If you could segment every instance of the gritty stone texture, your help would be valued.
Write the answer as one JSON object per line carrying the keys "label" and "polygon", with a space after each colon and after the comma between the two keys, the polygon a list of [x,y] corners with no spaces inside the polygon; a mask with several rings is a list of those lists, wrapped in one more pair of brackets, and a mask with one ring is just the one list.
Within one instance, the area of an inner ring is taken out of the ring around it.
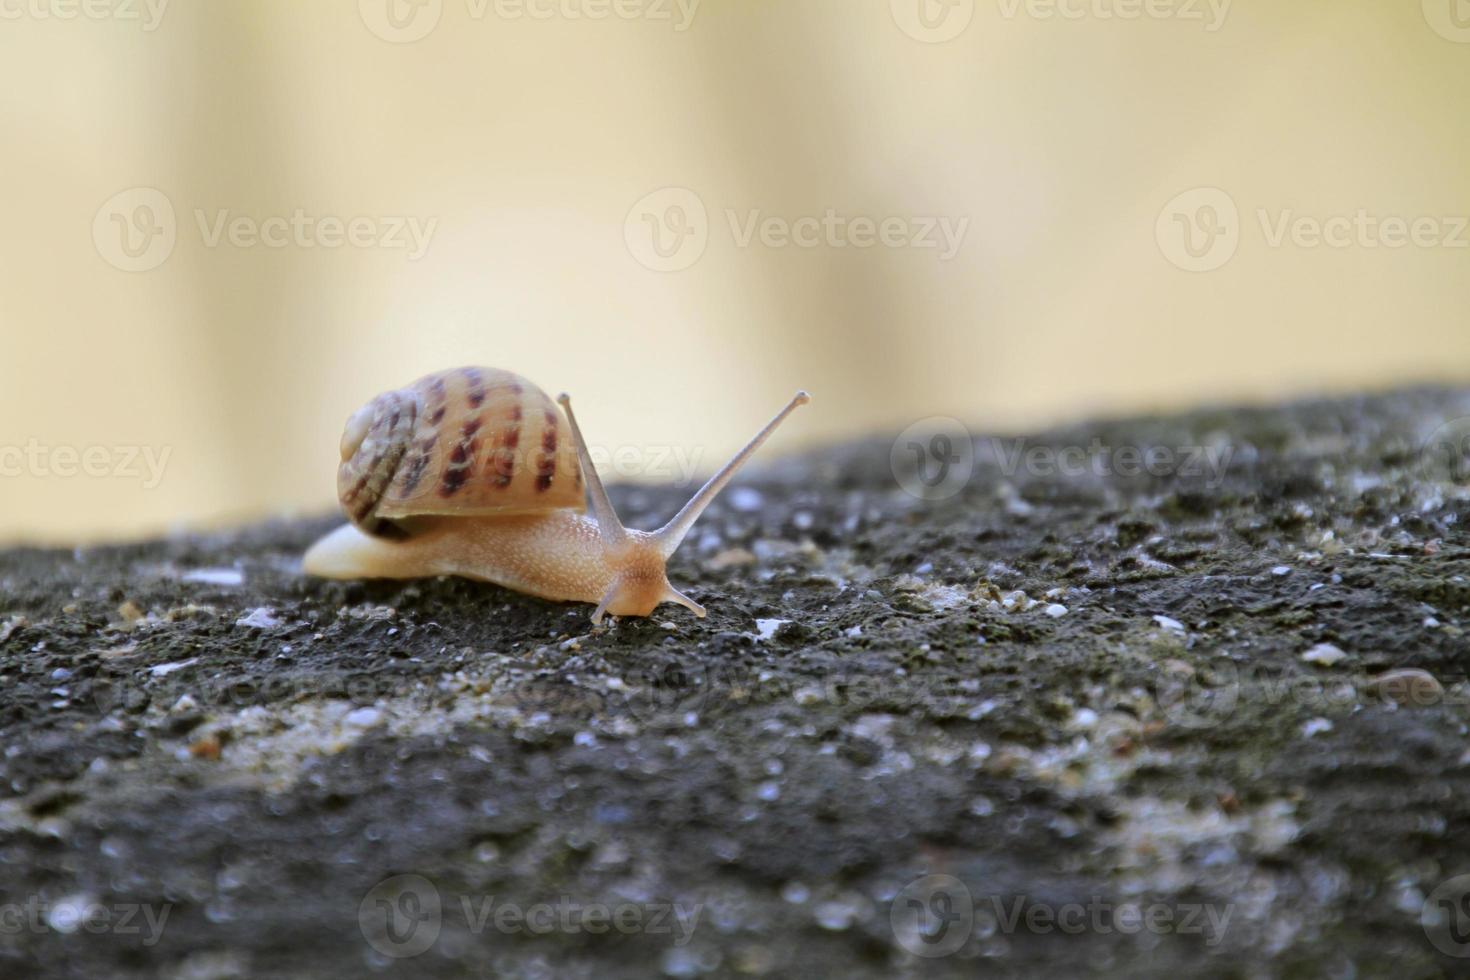
{"label": "gritty stone texture", "polygon": [[[677,607],[594,631],[587,607],[552,604],[464,580],[341,584],[302,578],[298,556],[333,520],[281,523],[122,547],[0,553],[0,907],[41,910],[0,920],[0,976],[149,977],[829,976],[1420,977],[1463,975],[1470,963],[1435,948],[1436,887],[1470,870],[1470,788],[1465,627],[1470,609],[1470,507],[1460,475],[1420,450],[1445,422],[1470,415],[1470,393],[1421,389],[1372,397],[1083,425],[1030,438],[1024,448],[1208,447],[1228,463],[1223,472],[1053,474],[1043,461],[980,437],[976,471],[961,494],[931,504],[900,490],[885,439],[834,448],[756,472],[706,516],[670,572],[710,613],[702,622]],[[499,929],[472,914],[491,907],[602,903],[644,914],[644,932]],[[1047,910],[1131,904],[1171,913],[1180,929],[1129,929],[1127,914],[1076,930],[1047,925]],[[688,488],[620,489],[613,498],[631,524],[650,527],[674,511]],[[78,927],[76,909],[168,908],[162,933]],[[925,946],[908,900],[953,923]],[[687,942],[672,918],[654,923],[659,902],[699,911]],[[404,926],[434,924],[438,937],[411,959]],[[1382,698],[1377,677],[1394,669],[1419,673]],[[1319,643],[1349,655],[1332,663],[1302,660]]]}

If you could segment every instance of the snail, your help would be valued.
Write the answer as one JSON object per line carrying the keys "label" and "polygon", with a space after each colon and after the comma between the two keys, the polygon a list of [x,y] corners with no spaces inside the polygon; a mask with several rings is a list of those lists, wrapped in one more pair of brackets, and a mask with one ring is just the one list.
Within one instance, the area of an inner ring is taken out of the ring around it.
{"label": "snail", "polygon": [[[371,400],[348,419],[341,441],[337,494],[350,522],[316,542],[303,557],[304,572],[318,577],[399,579],[451,575],[486,581],[545,599],[597,603],[591,621],[599,625],[605,615],[646,617],[662,602],[678,603],[703,618],[704,608],[669,584],[664,566],[704,510],[790,413],[810,399],[801,391],[662,528],[649,532],[625,528],[614,510],[595,469],[567,395],[557,398],[566,418],[540,389],[515,373],[491,368],[468,367],[433,374]],[[592,517],[585,514],[590,496]]]}

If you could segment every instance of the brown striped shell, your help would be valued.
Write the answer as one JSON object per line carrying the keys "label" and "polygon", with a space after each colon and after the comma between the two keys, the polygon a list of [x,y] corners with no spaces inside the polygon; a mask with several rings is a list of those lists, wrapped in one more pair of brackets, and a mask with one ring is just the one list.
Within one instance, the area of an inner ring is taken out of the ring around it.
{"label": "brown striped shell", "polygon": [[403,388],[380,395],[357,411],[347,422],[342,439],[338,483],[339,498],[350,521],[366,532],[382,536],[402,535],[401,520],[422,515],[506,515],[536,513],[561,508],[585,511],[583,480],[572,436],[558,407],[540,389],[514,373],[493,368],[469,367],[431,374]]}

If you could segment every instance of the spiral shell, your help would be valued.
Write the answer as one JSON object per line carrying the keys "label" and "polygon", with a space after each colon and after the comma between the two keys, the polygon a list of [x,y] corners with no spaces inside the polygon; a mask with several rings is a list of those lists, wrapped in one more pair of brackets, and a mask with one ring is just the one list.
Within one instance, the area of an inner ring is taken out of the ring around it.
{"label": "spiral shell", "polygon": [[423,515],[507,515],[537,513],[559,508],[585,510],[583,478],[570,432],[557,406],[539,388],[512,372],[482,367],[468,367],[429,375],[403,388],[380,395],[349,418],[342,437],[338,484],[339,500],[352,523],[368,533],[390,537],[404,534],[400,520]]}

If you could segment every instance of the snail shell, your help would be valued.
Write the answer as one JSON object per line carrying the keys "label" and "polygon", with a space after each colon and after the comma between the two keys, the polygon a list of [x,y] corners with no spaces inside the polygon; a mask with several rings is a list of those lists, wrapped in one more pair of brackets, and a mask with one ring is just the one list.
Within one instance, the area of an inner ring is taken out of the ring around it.
{"label": "snail shell", "polygon": [[430,374],[405,387],[378,396],[350,417],[343,432],[338,480],[339,500],[352,523],[367,533],[385,537],[405,536],[404,520],[425,515],[509,515],[538,513],[561,508],[585,511],[583,478],[573,441],[559,408],[539,388],[514,373],[493,368],[471,367]]}

